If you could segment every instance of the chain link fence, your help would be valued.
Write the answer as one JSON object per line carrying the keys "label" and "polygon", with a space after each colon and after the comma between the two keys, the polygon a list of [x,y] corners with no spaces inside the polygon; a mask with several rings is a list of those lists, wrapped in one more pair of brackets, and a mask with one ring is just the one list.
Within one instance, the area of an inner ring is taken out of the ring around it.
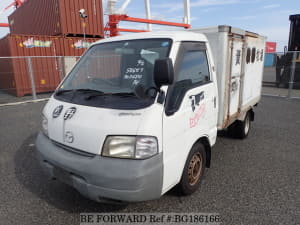
{"label": "chain link fence", "polygon": [[10,103],[14,103],[49,98],[58,85],[80,57],[71,56],[45,57],[41,56],[35,57],[0,57],[0,105],[4,105]]}
{"label": "chain link fence", "polygon": [[264,95],[277,96],[289,98],[300,98],[300,51],[293,51],[291,52],[266,54],[263,81],[263,85],[262,94]]}
{"label": "chain link fence", "polygon": [[[60,56],[56,57],[40,56],[30,56],[26,57],[0,57],[0,105],[4,105],[14,103],[49,98],[58,85],[80,57],[76,56]],[[263,81],[262,95],[277,96],[289,98],[300,98],[300,51],[294,51],[292,52],[266,54]]]}

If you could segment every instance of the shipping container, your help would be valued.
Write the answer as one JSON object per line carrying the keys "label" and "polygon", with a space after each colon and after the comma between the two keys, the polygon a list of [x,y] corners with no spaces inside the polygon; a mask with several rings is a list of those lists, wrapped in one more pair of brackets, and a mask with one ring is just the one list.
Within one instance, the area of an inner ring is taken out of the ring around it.
{"label": "shipping container", "polygon": [[90,45],[100,39],[87,39],[72,37],[74,38],[66,37],[65,38],[61,38],[61,44],[63,49],[64,55],[65,56],[63,60],[63,74],[67,74],[72,68],[78,59],[79,59],[78,56],[81,56]]}
{"label": "shipping container", "polygon": [[[0,56],[5,57],[14,57],[7,59],[0,58],[0,89],[5,90],[17,96],[22,96],[32,93],[30,74],[30,69],[29,65],[31,64],[37,93],[48,92],[55,90],[65,73],[69,71],[78,58],[74,57],[69,57],[66,59],[60,56],[80,56],[90,44],[98,40],[99,39],[85,39],[85,41],[81,38],[67,38],[55,36],[14,35],[8,35],[0,41]],[[25,56],[31,56],[31,58],[27,57]]]}
{"label": "shipping container", "polygon": [[[102,0],[29,0],[13,12],[8,18],[9,20],[10,30],[12,34],[46,35],[83,36],[84,34],[88,37],[104,37],[104,32]],[[80,9],[84,9],[88,17],[85,19],[81,18],[79,12]]]}
{"label": "shipping container", "polygon": [[[12,59],[8,58],[1,58],[0,61],[0,90],[4,90],[4,89],[8,91],[8,90],[12,91],[12,84],[11,79],[12,81],[13,72]],[[9,40],[8,38],[4,38],[0,40],[0,57],[3,56],[10,56],[10,50],[8,46],[9,46]]]}
{"label": "shipping container", "polygon": [[62,37],[61,40],[62,41],[61,45],[63,49],[63,55],[66,56],[81,56],[88,47],[93,43],[101,39],[97,38],[87,38],[85,39],[81,37],[82,38],[74,37]]}
{"label": "shipping container", "polygon": [[265,56],[264,66],[267,67],[271,67],[275,66],[276,60],[276,56],[278,56],[274,53],[266,53]]}
{"label": "shipping container", "polygon": [[266,53],[276,53],[277,43],[275,42],[266,42]]}

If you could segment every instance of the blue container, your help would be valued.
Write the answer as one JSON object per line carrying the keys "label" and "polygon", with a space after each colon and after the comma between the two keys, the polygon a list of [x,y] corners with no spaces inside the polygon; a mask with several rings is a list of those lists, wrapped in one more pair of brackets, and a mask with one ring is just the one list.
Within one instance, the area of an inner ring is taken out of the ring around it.
{"label": "blue container", "polygon": [[275,66],[276,60],[276,53],[266,53],[265,56],[264,66],[267,67],[271,67]]}

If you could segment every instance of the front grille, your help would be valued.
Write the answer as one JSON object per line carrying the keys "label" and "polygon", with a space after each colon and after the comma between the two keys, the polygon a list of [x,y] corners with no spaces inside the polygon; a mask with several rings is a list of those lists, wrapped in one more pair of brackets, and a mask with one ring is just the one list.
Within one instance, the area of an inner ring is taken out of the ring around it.
{"label": "front grille", "polygon": [[52,140],[51,140],[53,144],[57,146],[66,151],[82,156],[92,158],[96,156],[96,154],[90,153],[80,150],[77,149],[72,147],[68,146],[65,145]]}

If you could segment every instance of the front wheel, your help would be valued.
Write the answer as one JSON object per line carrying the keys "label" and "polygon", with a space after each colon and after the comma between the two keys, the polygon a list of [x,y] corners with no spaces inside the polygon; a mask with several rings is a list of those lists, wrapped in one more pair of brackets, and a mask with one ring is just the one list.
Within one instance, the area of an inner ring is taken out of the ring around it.
{"label": "front wheel", "polygon": [[182,194],[187,195],[189,195],[193,193],[197,190],[199,186],[204,173],[206,161],[206,155],[204,146],[200,143],[196,143],[191,150],[188,156],[181,179],[181,180],[178,186]]}

